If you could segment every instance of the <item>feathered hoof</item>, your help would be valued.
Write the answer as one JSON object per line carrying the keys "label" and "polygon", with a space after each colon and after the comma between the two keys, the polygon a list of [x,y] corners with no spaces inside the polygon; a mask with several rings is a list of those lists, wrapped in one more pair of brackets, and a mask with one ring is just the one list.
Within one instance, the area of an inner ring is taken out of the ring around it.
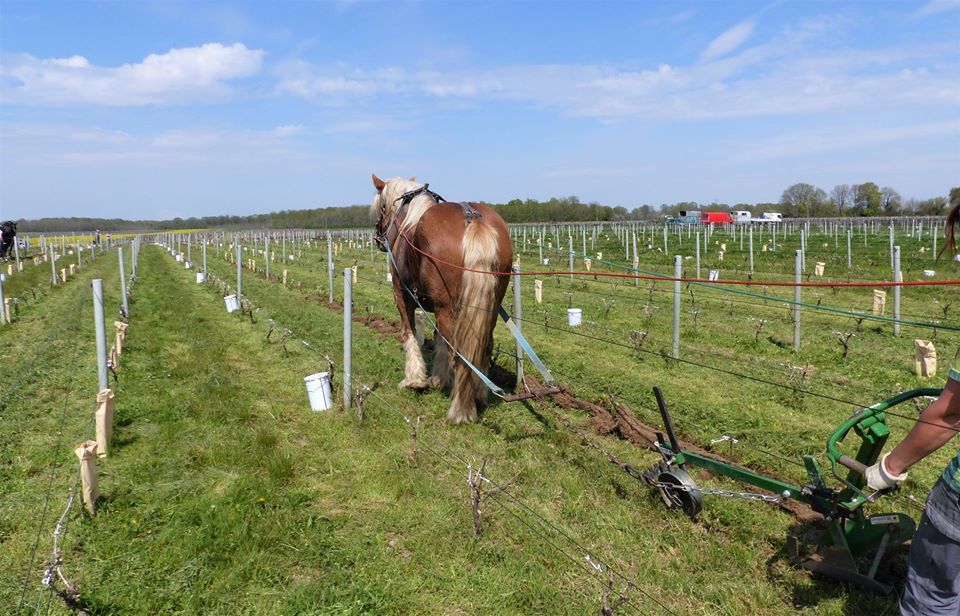
{"label": "feathered hoof", "polygon": [[452,405],[446,416],[448,423],[456,425],[457,424],[476,423],[479,419],[476,409],[459,409]]}
{"label": "feathered hoof", "polygon": [[439,389],[443,388],[443,380],[438,376],[431,376],[428,381],[430,388]]}
{"label": "feathered hoof", "polygon": [[398,388],[401,389],[410,389],[416,391],[420,391],[429,389],[431,385],[429,381],[425,379],[411,380],[404,379],[399,383]]}
{"label": "feathered hoof", "polygon": [[461,424],[476,423],[478,419],[471,419],[467,417],[460,415],[453,415],[448,413],[447,418],[448,423],[455,425]]}

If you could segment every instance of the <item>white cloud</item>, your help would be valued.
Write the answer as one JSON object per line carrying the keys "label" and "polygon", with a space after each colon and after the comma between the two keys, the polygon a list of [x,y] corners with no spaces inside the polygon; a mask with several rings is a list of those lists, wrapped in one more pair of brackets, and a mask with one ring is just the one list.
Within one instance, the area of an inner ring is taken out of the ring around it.
{"label": "white cloud", "polygon": [[102,67],[90,64],[83,56],[75,55],[68,58],[39,59],[25,54],[4,57],[0,66],[0,76],[3,80],[3,102],[9,104],[33,104],[63,106],[78,104],[113,106],[138,106],[154,104],[174,104],[223,100],[231,94],[230,87],[224,82],[253,75],[260,72],[264,51],[249,48],[239,43],[228,46],[217,43],[209,43],[199,47],[175,48],[163,54],[149,54],[142,62],[114,67]]}
{"label": "white cloud", "polygon": [[274,91],[279,94],[289,94],[322,104],[341,105],[352,98],[369,96],[382,93],[396,94],[410,89],[410,85],[403,83],[410,79],[405,71],[397,68],[383,68],[372,71],[367,71],[340,66],[318,67],[302,60],[294,60],[281,63],[275,70],[278,80]]}
{"label": "white cloud", "polygon": [[25,143],[32,142],[50,142],[73,143],[78,144],[87,143],[101,145],[123,144],[131,139],[131,135],[125,131],[104,129],[99,127],[78,127],[58,125],[34,124],[5,124],[0,126],[0,137],[12,140],[19,140]]}
{"label": "white cloud", "polygon": [[756,24],[753,20],[745,20],[728,29],[710,42],[700,55],[700,62],[708,62],[725,55],[740,47],[747,39],[753,31]]}
{"label": "white cloud", "polygon": [[728,162],[735,163],[743,163],[860,149],[887,144],[942,138],[945,134],[960,137],[960,122],[930,122],[909,125],[878,127],[851,126],[844,128],[833,127],[816,130],[808,130],[786,133],[765,139],[732,155]]}
{"label": "white cloud", "polygon": [[743,22],[715,40],[700,58],[726,54],[706,62],[659,64],[647,68],[597,64],[540,65],[507,65],[482,70],[412,71],[395,68],[365,69],[341,66],[318,67],[302,61],[287,64],[280,72],[276,92],[300,96],[321,105],[354,105],[374,111],[383,103],[423,112],[433,99],[446,107],[452,104],[480,105],[494,101],[509,101],[540,109],[552,109],[570,116],[591,117],[607,122],[627,120],[697,120],[905,109],[914,115],[918,110],[960,105],[960,63],[950,42],[860,48],[839,46],[835,34],[849,25],[840,17],[825,16],[794,23],[771,35],[769,39],[738,50],[752,29],[752,22]]}
{"label": "white cloud", "polygon": [[150,149],[154,151],[167,150],[195,150],[200,148],[207,149],[223,142],[224,135],[215,132],[205,131],[177,130],[168,130],[149,140]]}
{"label": "white cloud", "polygon": [[39,165],[67,165],[73,167],[89,167],[106,164],[136,165],[161,163],[175,165],[263,164],[266,159],[275,162],[303,159],[306,151],[295,137],[305,130],[305,126],[290,124],[264,130],[222,131],[199,129],[172,129],[153,134],[131,134],[127,132],[65,125],[0,124],[0,137],[6,154],[16,151],[18,158]]}
{"label": "white cloud", "polygon": [[696,15],[697,11],[691,8],[679,12],[669,17],[667,21],[671,24],[677,24],[682,23],[692,18]]}
{"label": "white cloud", "polygon": [[917,11],[914,15],[915,18],[922,18],[935,15],[952,10],[960,9],[960,0],[931,0]]}
{"label": "white cloud", "polygon": [[296,125],[283,125],[275,127],[271,132],[272,135],[281,138],[288,137],[303,132],[305,128],[301,123]]}
{"label": "white cloud", "polygon": [[409,128],[408,124],[403,123],[387,118],[366,118],[336,122],[324,128],[324,132],[331,134],[358,134],[387,132],[395,130]]}

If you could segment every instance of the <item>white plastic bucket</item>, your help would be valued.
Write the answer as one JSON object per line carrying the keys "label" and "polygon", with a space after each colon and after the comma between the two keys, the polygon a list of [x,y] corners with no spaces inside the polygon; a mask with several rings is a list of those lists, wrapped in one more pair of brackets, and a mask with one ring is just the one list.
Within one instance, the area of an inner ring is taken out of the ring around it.
{"label": "white plastic bucket", "polygon": [[177,254],[175,258],[176,258],[176,262],[182,262],[183,259],[181,254]]}
{"label": "white plastic bucket", "polygon": [[239,309],[239,302],[237,297],[234,293],[234,295],[230,295],[223,297],[226,305],[227,312],[230,313]]}
{"label": "white plastic bucket", "polygon": [[935,276],[935,270],[931,270],[925,269],[923,272],[924,276],[930,277]]}
{"label": "white plastic bucket", "polygon": [[189,261],[185,261],[185,269],[190,269],[191,267],[191,262]]}
{"label": "white plastic bucket", "polygon": [[329,410],[333,406],[332,397],[331,386],[328,372],[321,372],[305,377],[304,379],[310,405],[313,411],[320,411]]}
{"label": "white plastic bucket", "polygon": [[544,258],[543,260],[543,264],[545,265],[549,265],[550,259],[548,258]]}
{"label": "white plastic bucket", "polygon": [[205,276],[203,272],[197,272],[196,275],[196,283],[199,284],[205,282]]}
{"label": "white plastic bucket", "polygon": [[386,274],[386,281],[388,282],[392,282],[392,273],[388,272]]}
{"label": "white plastic bucket", "polygon": [[576,308],[569,308],[567,311],[568,325],[572,327],[577,327],[581,325],[582,321],[582,309]]}

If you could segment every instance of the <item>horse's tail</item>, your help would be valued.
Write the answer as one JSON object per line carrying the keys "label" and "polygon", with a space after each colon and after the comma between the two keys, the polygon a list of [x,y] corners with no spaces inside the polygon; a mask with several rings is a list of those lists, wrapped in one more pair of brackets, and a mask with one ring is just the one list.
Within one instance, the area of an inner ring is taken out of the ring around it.
{"label": "horse's tail", "polygon": [[[499,277],[493,273],[499,271],[499,237],[496,229],[480,218],[468,224],[462,242],[464,271],[462,277],[453,342],[455,350],[484,374],[488,371],[490,361],[492,333],[497,318],[496,291]],[[476,374],[457,357],[453,399],[447,419],[453,423],[477,421],[477,404],[485,405],[487,397],[485,386]]]}

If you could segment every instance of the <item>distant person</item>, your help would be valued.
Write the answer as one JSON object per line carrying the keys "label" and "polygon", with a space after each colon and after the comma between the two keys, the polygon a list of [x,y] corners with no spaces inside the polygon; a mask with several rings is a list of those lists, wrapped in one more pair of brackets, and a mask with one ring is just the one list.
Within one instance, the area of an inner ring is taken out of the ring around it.
{"label": "distant person", "polygon": [[17,223],[9,220],[0,223],[0,261],[9,259],[10,250],[14,243],[16,234]]}
{"label": "distant person", "polygon": [[98,228],[95,232],[94,239],[94,245],[99,245],[101,241],[101,235],[99,230]]}
{"label": "distant person", "polygon": [[[958,616],[960,612],[960,449],[945,469],[928,496],[923,515],[910,548],[907,577],[900,603],[901,614],[905,616]],[[946,384],[940,396],[925,409],[908,435],[876,464],[866,470],[866,479],[869,488],[882,489],[893,487],[905,479],[909,468],[950,441],[960,429],[960,351],[951,366]],[[956,232],[960,222],[960,201],[953,204],[946,221],[944,251],[952,256],[957,254]]]}

